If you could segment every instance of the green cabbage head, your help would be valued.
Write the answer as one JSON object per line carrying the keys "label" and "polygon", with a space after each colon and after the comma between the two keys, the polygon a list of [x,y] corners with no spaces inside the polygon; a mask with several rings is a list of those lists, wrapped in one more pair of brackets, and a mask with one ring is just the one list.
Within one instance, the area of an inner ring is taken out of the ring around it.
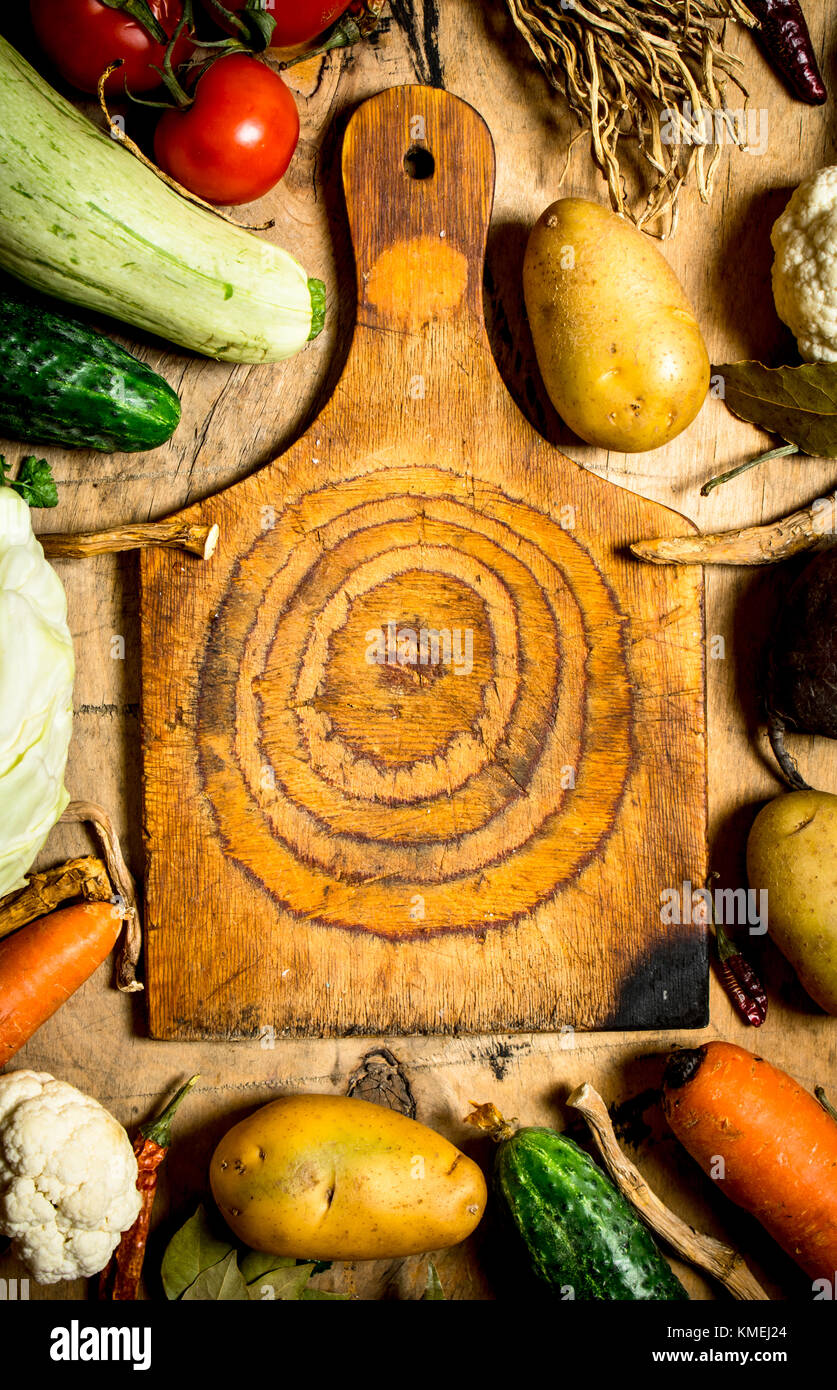
{"label": "green cabbage head", "polygon": [[74,674],[74,650],[67,622],[67,602],[63,587],[33,533],[28,505],[9,487],[0,487],[0,897],[25,885],[26,874],[69,801],[64,778],[72,726],[72,697]]}

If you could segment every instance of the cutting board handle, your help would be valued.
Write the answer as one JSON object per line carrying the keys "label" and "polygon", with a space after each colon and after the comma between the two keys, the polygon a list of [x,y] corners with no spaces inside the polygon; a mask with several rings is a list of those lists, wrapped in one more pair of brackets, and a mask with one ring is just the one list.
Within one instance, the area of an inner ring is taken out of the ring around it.
{"label": "cutting board handle", "polygon": [[393,87],[366,101],[354,114],[346,130],[342,162],[345,193],[357,264],[359,327],[420,334],[439,321],[459,326],[468,334],[483,336],[482,271],[493,199],[495,163],[493,142],[485,122],[468,103],[442,90],[416,85]]}

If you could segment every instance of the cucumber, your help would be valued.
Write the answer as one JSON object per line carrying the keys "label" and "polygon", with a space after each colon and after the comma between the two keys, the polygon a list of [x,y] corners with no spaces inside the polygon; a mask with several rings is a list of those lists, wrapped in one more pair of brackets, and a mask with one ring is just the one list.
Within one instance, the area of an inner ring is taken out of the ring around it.
{"label": "cucumber", "polygon": [[0,433],[29,441],[108,451],[136,451],[154,449],[170,438],[180,421],[180,399],[166,381],[122,348],[88,328],[33,301],[22,298],[0,284],[0,319],[4,327],[0,340]]}
{"label": "cucumber", "polygon": [[526,1127],[498,1141],[494,1171],[494,1188],[524,1247],[533,1274],[559,1296],[581,1300],[683,1300],[689,1297],[635,1212],[589,1156],[569,1138],[547,1128]]}
{"label": "cucumber", "polygon": [[182,197],[50,87],[5,39],[0,38],[0,267],[40,291],[114,317],[197,352],[226,361],[255,363],[277,361],[296,353],[322,327],[324,291],[288,253]]}

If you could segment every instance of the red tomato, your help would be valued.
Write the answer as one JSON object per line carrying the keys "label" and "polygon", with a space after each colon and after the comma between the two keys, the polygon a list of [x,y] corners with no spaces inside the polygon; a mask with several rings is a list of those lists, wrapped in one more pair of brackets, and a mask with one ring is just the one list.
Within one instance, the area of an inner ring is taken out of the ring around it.
{"label": "red tomato", "polygon": [[[271,41],[273,47],[292,47],[305,43],[323,33],[349,6],[352,0],[275,0],[264,7],[277,22]],[[238,12],[245,8],[247,0],[221,0],[227,10]],[[220,22],[218,13],[208,0],[203,0],[205,8]],[[223,25],[227,32],[234,33],[232,26]]]}
{"label": "red tomato", "polygon": [[[160,77],[149,64],[162,65],[165,48],[153,40],[141,24],[125,13],[100,4],[98,0],[30,0],[31,19],[40,45],[68,83],[85,92],[95,93],[101,73],[116,59],[122,58],[125,64],[107,80],[106,89],[109,93],[123,92],[126,83],[131,92],[147,92],[160,84]],[[170,37],[182,17],[182,0],[148,0],[150,8]],[[185,31],[177,43],[173,56],[175,64],[184,62],[191,54],[194,45]]]}
{"label": "red tomato", "polygon": [[184,111],[173,109],[162,115],[155,132],[155,152],[158,164],[186,188],[209,202],[226,205],[251,202],[267,193],[285,173],[299,139],[299,117],[293,96],[279,75],[264,63],[246,55],[235,54],[217,59],[198,80],[193,106]]}

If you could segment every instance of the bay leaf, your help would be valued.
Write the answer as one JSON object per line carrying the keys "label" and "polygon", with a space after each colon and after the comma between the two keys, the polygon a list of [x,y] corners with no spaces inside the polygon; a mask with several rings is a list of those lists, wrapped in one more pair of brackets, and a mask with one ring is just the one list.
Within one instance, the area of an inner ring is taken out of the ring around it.
{"label": "bay leaf", "polygon": [[725,404],[738,417],[780,437],[803,453],[817,457],[837,457],[837,363],[818,363],[772,369],[756,361],[741,361],[713,367],[713,378],[722,377]]}
{"label": "bay leaf", "polygon": [[314,1269],[314,1264],[296,1264],[292,1262],[287,1266],[283,1266],[270,1270],[245,1287],[248,1298],[258,1301],[299,1301]]}
{"label": "bay leaf", "polygon": [[246,1301],[248,1297],[248,1289],[237,1263],[237,1256],[235,1250],[231,1250],[224,1259],[208,1268],[203,1269],[197,1278],[183,1294],[182,1301]]}
{"label": "bay leaf", "polygon": [[435,1266],[432,1261],[429,1261],[427,1275],[426,1287],[421,1301],[446,1301],[441,1281]]}
{"label": "bay leaf", "polygon": [[248,1249],[241,1261],[240,1267],[245,1281],[248,1285],[252,1283],[261,1276],[275,1270],[296,1266],[295,1258],[289,1257],[283,1257],[256,1250]]}
{"label": "bay leaf", "polygon": [[168,1299],[173,1300],[180,1298],[204,1270],[223,1260],[233,1249],[232,1244],[217,1239],[210,1228],[204,1207],[200,1205],[194,1215],[173,1236],[163,1256],[161,1274],[164,1290]]}
{"label": "bay leaf", "polygon": [[319,1289],[310,1285],[304,1288],[300,1296],[301,1300],[306,1301],[350,1301],[350,1297],[347,1293],[333,1292]]}

